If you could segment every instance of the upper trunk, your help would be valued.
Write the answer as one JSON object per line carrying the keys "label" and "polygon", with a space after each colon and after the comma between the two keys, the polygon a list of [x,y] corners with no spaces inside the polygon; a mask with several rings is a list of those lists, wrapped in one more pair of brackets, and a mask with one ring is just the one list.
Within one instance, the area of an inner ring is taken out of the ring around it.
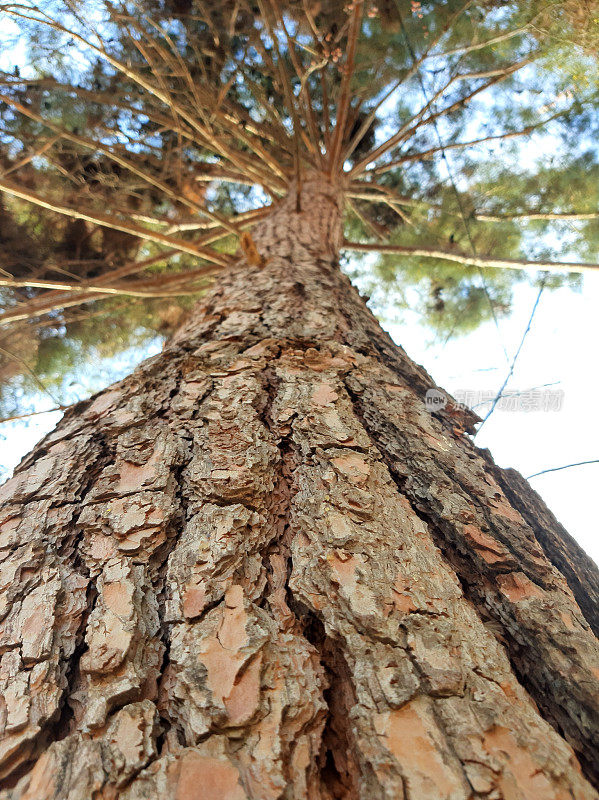
{"label": "upper trunk", "polygon": [[[547,516],[537,532],[544,510],[531,491],[500,471],[463,434],[475,418],[449,405],[433,416],[422,402],[433,381],[390,341],[337,266],[341,234],[341,188],[312,175],[245,241],[247,257],[221,279],[162,354],[144,363],[127,379],[71,410],[1,490],[0,540],[3,549],[0,681],[4,684],[0,760],[9,798],[88,798],[240,800],[375,798],[418,800],[567,800],[599,797],[580,771],[572,746],[593,781],[593,749],[598,745],[599,649],[588,624],[596,610],[597,573]],[[585,603],[586,620],[555,560]]]}
{"label": "upper trunk", "polygon": [[[285,199],[275,206],[269,217],[254,228],[249,243],[249,257],[229,272],[219,277],[219,285],[208,301],[208,309],[215,301],[212,297],[223,298],[225,305],[219,312],[228,329],[233,324],[243,336],[251,334],[281,338],[340,340],[346,327],[338,299],[340,274],[338,265],[339,251],[342,241],[342,190],[319,175],[307,177],[303,183],[299,195],[294,188]],[[188,343],[199,338],[207,338],[206,323],[214,324],[215,318],[203,308],[195,310],[187,324],[180,328],[172,343]],[[238,317],[239,313],[254,314],[254,318]],[[220,330],[216,327],[213,332],[221,339]],[[345,282],[341,290],[344,295],[347,291]]]}

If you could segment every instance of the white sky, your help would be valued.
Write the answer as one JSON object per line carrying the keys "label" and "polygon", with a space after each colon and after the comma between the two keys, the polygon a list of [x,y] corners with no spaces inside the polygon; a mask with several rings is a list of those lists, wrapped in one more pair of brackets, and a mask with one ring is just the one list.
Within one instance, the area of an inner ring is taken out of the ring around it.
{"label": "white sky", "polygon": [[[551,390],[564,390],[564,401],[560,412],[518,412],[496,409],[476,438],[477,446],[489,448],[499,466],[517,468],[525,477],[541,470],[571,463],[599,458],[599,430],[596,420],[596,407],[599,400],[599,377],[597,369],[597,345],[599,341],[599,276],[598,272],[585,275],[582,292],[575,292],[567,287],[543,293],[531,328],[506,391],[517,391],[559,381]],[[411,357],[425,367],[439,385],[451,392],[499,389],[509,370],[501,345],[502,339],[511,359],[519,344],[528,321],[538,289],[519,284],[515,289],[514,311],[508,319],[499,321],[500,335],[493,322],[486,323],[470,335],[451,341],[444,347],[426,345],[427,332],[419,325],[386,325],[389,332]],[[595,561],[599,561],[599,528],[595,494],[599,480],[599,464],[592,464],[535,477],[530,481],[559,520]]]}
{"label": "white sky", "polygon": [[[566,288],[544,292],[531,328],[507,391],[517,391],[559,381],[551,390],[564,390],[564,402],[560,412],[510,412],[497,408],[476,439],[478,446],[489,448],[499,466],[516,468],[525,476],[544,469],[599,457],[599,436],[596,418],[599,399],[599,378],[596,367],[599,336],[599,273],[585,275],[582,293]],[[461,391],[498,390],[509,369],[502,347],[503,342],[511,359],[517,348],[529,318],[538,289],[519,284],[515,289],[514,307],[509,319],[501,320],[499,334],[493,322],[487,323],[470,335],[451,341],[446,345],[426,345],[431,335],[413,314],[400,324],[384,324],[395,340],[404,347],[410,356],[425,367],[440,386],[453,393]],[[539,476],[531,481],[560,521],[595,560],[599,561],[599,531],[595,494],[599,480],[599,463]],[[61,414],[50,414],[32,418],[27,424],[0,425],[0,465],[12,469],[40,438],[56,424]],[[80,376],[79,389],[99,389],[104,374],[113,380],[130,371],[143,354],[139,349],[132,350],[113,361],[103,372],[100,364],[90,365],[89,374]],[[40,399],[40,407],[50,403],[49,398]],[[157,345],[152,344],[151,351],[156,353]]]}

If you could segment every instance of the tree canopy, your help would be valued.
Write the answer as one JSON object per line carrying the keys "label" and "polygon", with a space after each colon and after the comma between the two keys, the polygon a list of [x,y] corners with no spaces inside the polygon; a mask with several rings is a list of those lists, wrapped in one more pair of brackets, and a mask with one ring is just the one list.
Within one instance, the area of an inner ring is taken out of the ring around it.
{"label": "tree canopy", "polygon": [[374,252],[362,272],[400,293],[413,286],[417,303],[435,329],[449,336],[509,310],[513,283],[519,280],[574,281],[582,270],[597,268],[599,167],[596,139],[598,2],[553,2],[358,0],[254,0],[151,0],[147,2],[52,0],[46,3],[3,3],[3,68],[0,84],[0,381],[32,368],[45,382],[59,381],[65,367],[93,347],[109,352],[178,324],[181,310],[234,260],[242,232],[264,217],[292,183],[313,169],[345,177],[347,253]]}

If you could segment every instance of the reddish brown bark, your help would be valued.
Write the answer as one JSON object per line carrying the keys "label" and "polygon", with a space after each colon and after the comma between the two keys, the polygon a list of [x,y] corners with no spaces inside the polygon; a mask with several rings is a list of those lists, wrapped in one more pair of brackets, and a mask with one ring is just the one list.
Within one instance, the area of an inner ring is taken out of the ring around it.
{"label": "reddish brown bark", "polygon": [[526,486],[498,469],[462,432],[474,418],[427,411],[422,398],[433,381],[391,342],[336,266],[341,233],[339,189],[313,177],[303,185],[299,214],[294,193],[255,231],[254,241],[265,267],[240,263],[225,274],[162,354],[142,364],[132,376],[72,410],[2,488],[0,660],[3,798],[26,800],[53,798],[252,800],[357,798],[555,800],[597,798],[593,757],[598,741],[599,647],[590,627],[592,599],[581,609],[573,597],[598,577],[556,527]]}

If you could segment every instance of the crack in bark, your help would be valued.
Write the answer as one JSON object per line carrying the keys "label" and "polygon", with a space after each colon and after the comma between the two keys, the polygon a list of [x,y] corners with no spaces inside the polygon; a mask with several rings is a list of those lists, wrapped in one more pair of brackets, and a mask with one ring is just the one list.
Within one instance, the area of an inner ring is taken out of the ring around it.
{"label": "crack in bark", "polygon": [[[156,739],[156,757],[150,760],[149,764],[162,757],[167,747],[167,735],[173,728],[180,745],[184,743],[183,731],[170,714],[165,711],[160,701],[162,679],[170,664],[171,638],[171,625],[166,622],[166,602],[165,593],[167,586],[166,576],[170,557],[177,545],[182,531],[189,520],[189,505],[184,474],[193,458],[193,431],[190,426],[198,419],[199,406],[187,421],[183,430],[176,431],[179,439],[187,442],[187,457],[183,459],[172,472],[175,486],[174,495],[177,506],[175,515],[169,526],[175,535],[169,537],[167,532],[166,540],[161,549],[154,553],[152,566],[155,572],[153,584],[158,608],[159,628],[158,635],[164,649],[162,661],[158,675],[157,695],[155,703],[158,714],[160,730]],[[185,356],[178,365],[175,388],[169,393],[172,402],[180,392],[184,379],[183,371],[186,361]],[[165,418],[171,428],[169,410],[164,410],[158,415]],[[216,601],[203,610],[203,617],[220,601]],[[202,396],[201,403],[209,397],[213,387]]]}
{"label": "crack in bark", "polygon": [[72,522],[72,527],[75,534],[70,541],[62,543],[56,552],[64,563],[71,563],[74,571],[86,578],[88,582],[86,592],[86,604],[75,639],[75,647],[72,654],[66,661],[63,680],[64,686],[61,701],[56,719],[42,737],[45,741],[42,747],[49,742],[61,740],[71,733],[71,723],[75,715],[69,701],[79,673],[81,658],[87,648],[85,637],[89,619],[94,609],[98,596],[97,585],[81,555],[80,547],[84,539],[84,529],[79,523],[79,518],[87,496],[94,486],[95,482],[102,471],[110,462],[113,456],[110,448],[104,437],[100,435],[100,451],[94,463],[86,473],[87,478],[79,503],[80,511]]}
{"label": "crack in bark", "polygon": [[[291,534],[290,525],[290,512],[292,499],[294,492],[294,472],[296,465],[291,439],[288,435],[279,436],[277,426],[272,416],[272,409],[280,383],[274,367],[267,367],[260,375],[264,392],[256,409],[264,426],[274,438],[280,457],[278,475],[282,502],[278,508],[271,509],[275,531],[275,535],[266,546],[262,558],[263,567],[268,576],[268,582],[262,599],[263,603],[269,604],[276,620],[286,610],[280,606],[282,600],[289,609],[285,601],[289,594],[288,584],[292,569],[292,562],[289,538]],[[273,557],[279,556],[284,566],[277,576]]]}
{"label": "crack in bark", "polygon": [[[111,453],[104,436],[98,436],[100,446],[95,459],[86,472],[86,479],[79,491],[78,501],[66,502],[52,508],[72,506],[80,510],[69,523],[70,532],[55,546],[51,543],[49,548],[60,565],[69,567],[73,572],[85,578],[87,582],[86,594],[87,602],[75,635],[75,643],[72,654],[62,661],[61,695],[58,706],[54,714],[42,723],[40,730],[27,745],[30,752],[27,759],[3,779],[3,784],[7,789],[15,786],[31,769],[42,752],[54,741],[58,741],[69,735],[73,712],[69,702],[73,686],[77,677],[81,657],[86,650],[85,635],[88,620],[97,599],[96,582],[92,579],[79,550],[85,534],[79,525],[79,519],[85,499],[93,487],[96,479],[106,465],[110,462]],[[61,586],[58,603],[59,608],[65,597],[64,590]],[[24,458],[17,469],[25,468],[28,458]],[[17,750],[13,757],[18,758],[21,751]],[[42,447],[42,455],[47,454],[47,449]],[[5,764],[5,770],[9,770],[9,765]]]}
{"label": "crack in bark", "polygon": [[356,800],[360,795],[360,783],[361,773],[356,754],[357,750],[351,722],[350,712],[357,702],[350,669],[343,654],[343,648],[340,642],[327,635],[324,624],[314,612],[299,601],[291,598],[291,607],[302,628],[303,635],[319,654],[328,682],[328,687],[322,693],[328,708],[326,721],[322,736],[319,763],[321,782],[327,792],[326,797],[332,800]]}
{"label": "crack in bark", "polygon": [[[294,566],[290,547],[293,531],[290,518],[293,497],[298,490],[294,479],[298,461],[291,434],[277,436],[277,425],[272,416],[272,409],[280,383],[274,367],[268,367],[262,374],[265,396],[264,407],[257,409],[266,428],[276,437],[280,455],[280,476],[284,486],[285,508],[279,535],[269,545],[264,554],[263,562],[270,576],[269,585],[270,594],[266,599],[276,619],[280,617],[282,595],[285,595],[285,606],[293,618],[285,624],[296,627],[317,652],[329,686],[323,690],[323,699],[327,707],[326,720],[322,734],[320,752],[318,756],[320,779],[328,800],[355,800],[359,797],[360,769],[357,762],[355,742],[349,714],[357,700],[353,686],[351,672],[344,657],[341,643],[326,634],[325,626],[315,613],[294,597],[289,582]],[[275,577],[273,565],[267,561],[273,555],[279,555],[285,562],[285,572]],[[303,350],[314,348],[314,342],[301,342]],[[280,599],[273,604],[273,597],[278,593]]]}
{"label": "crack in bark", "polygon": [[80,661],[87,648],[85,636],[89,619],[95,607],[98,596],[98,592],[95,581],[89,580],[86,596],[87,602],[76,637],[76,644],[74,652],[67,663],[64,677],[66,684],[63,696],[63,701],[59,710],[59,715],[53,726],[53,731],[47,735],[48,742],[59,741],[65,738],[73,732],[72,725],[74,714],[70,701],[73,689],[77,684],[80,668]]}

